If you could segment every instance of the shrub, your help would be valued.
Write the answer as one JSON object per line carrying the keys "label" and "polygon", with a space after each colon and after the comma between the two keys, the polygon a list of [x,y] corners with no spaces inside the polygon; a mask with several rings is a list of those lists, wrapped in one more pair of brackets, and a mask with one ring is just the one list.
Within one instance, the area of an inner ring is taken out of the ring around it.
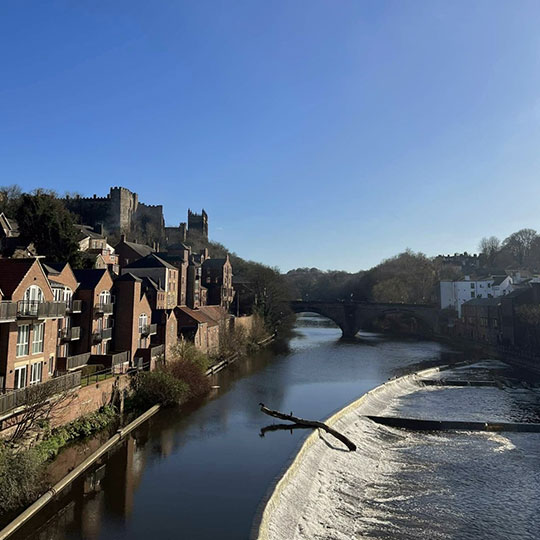
{"label": "shrub", "polygon": [[207,356],[199,351],[193,344],[183,341],[171,348],[169,359],[164,370],[176,379],[184,382],[188,386],[189,397],[196,397],[206,394],[210,389],[210,384],[208,379],[205,374],[209,361]]}
{"label": "shrub", "polygon": [[181,404],[186,401],[189,396],[189,388],[186,383],[177,379],[165,371],[160,370],[152,372],[141,372],[134,376],[131,382],[131,387],[133,391],[132,402],[136,408],[144,408],[159,404],[166,406]]}
{"label": "shrub", "polygon": [[41,494],[44,488],[44,474],[41,460],[38,452],[31,450],[27,450],[20,452],[16,452],[11,448],[0,446],[0,513],[4,513],[8,511],[17,509],[29,504]]}

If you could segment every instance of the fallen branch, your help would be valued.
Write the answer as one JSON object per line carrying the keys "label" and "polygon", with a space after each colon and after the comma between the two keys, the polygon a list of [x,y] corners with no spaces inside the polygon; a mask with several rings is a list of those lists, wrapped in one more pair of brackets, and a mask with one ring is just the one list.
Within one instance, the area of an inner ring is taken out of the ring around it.
{"label": "fallen branch", "polygon": [[356,451],[356,445],[346,437],[337,431],[331,428],[322,422],[309,420],[293,416],[292,414],[286,414],[273,410],[267,408],[263,403],[259,403],[261,412],[278,419],[290,421],[303,426],[322,429],[336,438],[344,444],[345,444],[350,451]]}
{"label": "fallen branch", "polygon": [[260,432],[260,436],[263,438],[266,432],[283,430],[291,432],[296,429],[312,429],[312,426],[303,425],[299,424],[272,424],[261,428]]}

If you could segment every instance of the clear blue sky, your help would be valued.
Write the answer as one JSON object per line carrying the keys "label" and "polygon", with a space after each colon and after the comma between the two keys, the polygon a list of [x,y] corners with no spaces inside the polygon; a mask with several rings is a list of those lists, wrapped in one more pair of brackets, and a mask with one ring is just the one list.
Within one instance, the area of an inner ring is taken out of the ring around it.
{"label": "clear blue sky", "polygon": [[0,7],[0,185],[18,183],[27,191],[39,186],[105,196],[110,185],[121,185],[138,192],[144,203],[163,204],[168,225],[185,220],[186,210],[205,208],[210,216],[211,237],[245,257],[288,269],[301,266],[355,270],[367,268],[407,247],[430,255],[476,249],[480,237],[493,234],[502,237],[524,226],[540,229],[540,5],[537,1],[364,1],[358,0],[216,1],[2,0]]}

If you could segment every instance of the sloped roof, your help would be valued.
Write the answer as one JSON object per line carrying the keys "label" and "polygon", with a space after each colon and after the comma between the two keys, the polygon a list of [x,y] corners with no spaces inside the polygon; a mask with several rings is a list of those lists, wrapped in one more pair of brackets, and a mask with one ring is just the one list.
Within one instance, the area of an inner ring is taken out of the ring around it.
{"label": "sloped roof", "polygon": [[128,281],[136,282],[140,282],[144,281],[140,278],[129,272],[127,272],[118,277],[113,281],[117,282],[121,282]]}
{"label": "sloped roof", "polygon": [[206,259],[203,263],[203,267],[212,268],[218,268],[216,269],[222,268],[227,261],[229,259],[225,258],[209,258],[211,259]]}
{"label": "sloped roof", "polygon": [[154,253],[150,253],[150,254],[127,265],[123,268],[129,269],[130,268],[134,269],[137,268],[158,268],[162,267],[177,270],[177,268],[172,265],[161,258]]}
{"label": "sloped roof", "polygon": [[496,286],[500,285],[503,281],[507,279],[509,277],[506,275],[498,275],[496,276],[492,276],[493,282],[492,286],[493,285]]}
{"label": "sloped roof", "polygon": [[142,257],[145,257],[154,252],[153,248],[144,244],[140,244],[123,240],[115,246],[115,250],[122,245],[126,245]]}
{"label": "sloped roof", "polygon": [[105,269],[83,269],[81,270],[74,270],[74,274],[76,279],[79,284],[79,289],[90,290],[94,289],[104,275],[109,270]]}
{"label": "sloped roof", "polygon": [[79,232],[78,237],[79,241],[86,237],[96,239],[100,239],[105,240],[104,236],[96,232],[90,227],[86,225],[75,225]]}
{"label": "sloped roof", "polygon": [[499,297],[497,298],[478,298],[472,299],[464,303],[463,306],[496,306],[500,304],[501,302],[501,298]]}
{"label": "sloped roof", "polygon": [[0,287],[6,298],[10,298],[16,289],[34,264],[36,264],[37,260],[33,258],[9,259],[0,259]]}
{"label": "sloped roof", "polygon": [[144,276],[143,278],[142,276],[143,286],[145,287],[154,289],[158,291],[164,291],[163,287],[154,280],[148,276]]}
{"label": "sloped roof", "polygon": [[223,307],[216,305],[209,306],[202,306],[198,309],[207,317],[211,319],[215,322],[218,323],[227,317],[227,311]]}
{"label": "sloped roof", "polygon": [[199,323],[207,323],[208,326],[215,326],[219,323],[214,320],[214,319],[210,317],[200,309],[193,309],[184,306],[180,307],[175,308],[175,309],[184,313],[190,317],[195,321]]}

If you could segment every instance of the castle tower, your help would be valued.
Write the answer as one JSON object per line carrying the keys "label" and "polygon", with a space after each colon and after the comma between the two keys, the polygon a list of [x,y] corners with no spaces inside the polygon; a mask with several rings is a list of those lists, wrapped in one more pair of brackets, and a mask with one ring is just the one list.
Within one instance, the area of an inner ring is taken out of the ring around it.
{"label": "castle tower", "polygon": [[133,214],[137,211],[138,203],[138,195],[123,187],[111,187],[109,197],[111,201],[111,212],[117,221],[115,224],[116,228],[121,231],[126,232],[130,231],[132,223]]}
{"label": "castle tower", "polygon": [[188,213],[188,232],[195,232],[201,234],[203,238],[208,239],[208,215],[203,208],[201,214],[194,213],[189,208]]}

